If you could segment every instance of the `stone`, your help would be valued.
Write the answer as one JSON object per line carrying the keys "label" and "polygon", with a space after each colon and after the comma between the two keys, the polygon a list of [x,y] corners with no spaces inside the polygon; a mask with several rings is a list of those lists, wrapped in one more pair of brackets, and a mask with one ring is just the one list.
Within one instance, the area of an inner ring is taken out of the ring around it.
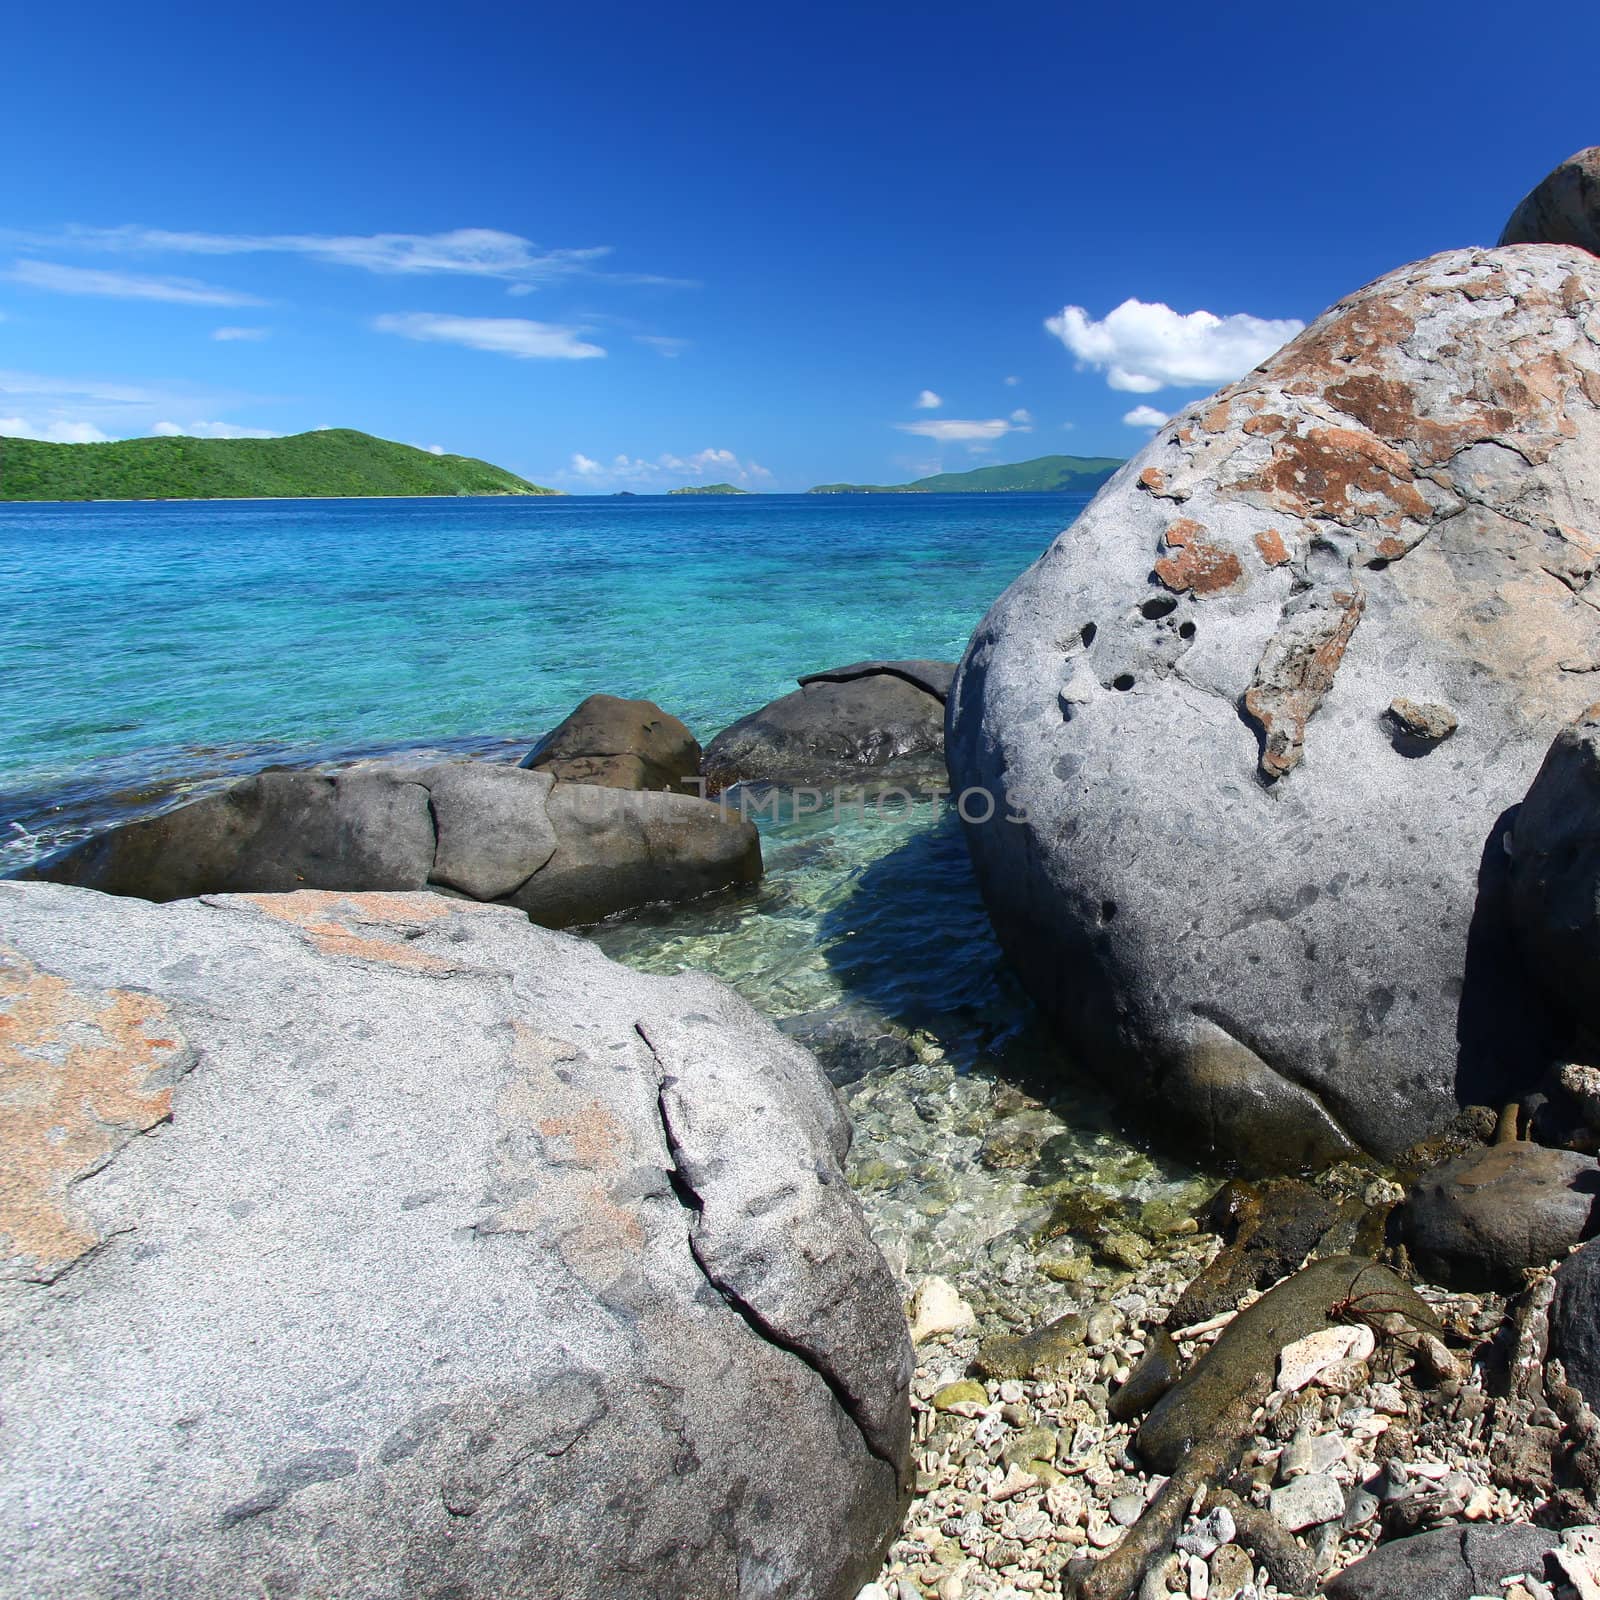
{"label": "stone", "polygon": [[561,723],[542,738],[520,764],[525,768],[547,771],[561,781],[635,790],[658,790],[697,796],[702,749],[686,725],[650,701],[597,694],[589,696]]}
{"label": "stone", "polygon": [[1333,1327],[1320,1328],[1287,1346],[1280,1352],[1276,1387],[1283,1392],[1295,1393],[1317,1380],[1327,1370],[1346,1360],[1364,1361],[1371,1356],[1376,1345],[1372,1329],[1362,1324],[1341,1324]]}
{"label": "stone", "polygon": [[974,1359],[974,1367],[986,1376],[997,1379],[1027,1379],[1060,1373],[1083,1350],[1085,1339],[1085,1319],[1077,1313],[1069,1313],[1024,1335],[994,1335],[982,1342]]}
{"label": "stone", "polygon": [[1143,1415],[1178,1381],[1181,1364],[1179,1351],[1169,1332],[1164,1327],[1152,1331],[1146,1351],[1125,1382],[1111,1396],[1107,1409],[1113,1420],[1127,1422]]}
{"label": "stone", "polygon": [[1475,1596],[1499,1594],[1505,1580],[1523,1572],[1542,1572],[1546,1553],[1558,1546],[1559,1534],[1523,1523],[1495,1527],[1457,1526],[1441,1528],[1384,1544],[1330,1579],[1323,1590],[1330,1600],[1471,1600]]}
{"label": "stone", "polygon": [[[1541,1077],[1553,1031],[1506,933],[1505,813],[1523,797],[1555,733],[1593,698],[1592,680],[1561,665],[1593,654],[1600,511],[1600,259],[1564,246],[1450,251],[1392,273],[1343,301],[1253,373],[1175,416],[993,607],[972,638],[949,698],[950,785],[992,793],[995,817],[967,808],[966,832],[986,904],[1009,958],[1070,1049],[1193,1164],[1284,1171],[1320,1166],[1360,1148],[1385,1159],[1448,1126],[1462,1104],[1504,1105]],[[1395,749],[1384,710],[1398,697],[1449,707],[1459,731],[1418,760]]]}
{"label": "stone", "polygon": [[1554,1276],[1555,1290],[1549,1313],[1549,1354],[1562,1362],[1567,1381],[1578,1389],[1591,1409],[1600,1410],[1600,1239],[1585,1244],[1559,1265]]}
{"label": "stone", "polygon": [[1467,1155],[1417,1179],[1396,1218],[1399,1235],[1420,1271],[1434,1281],[1465,1289],[1519,1289],[1524,1270],[1558,1260],[1600,1225],[1595,1206],[1600,1194],[1600,1165],[1593,1157],[1513,1140]]}
{"label": "stone", "polygon": [[989,1396],[983,1384],[974,1380],[959,1380],[943,1386],[934,1393],[930,1402],[935,1410],[969,1416],[975,1416],[989,1405]]}
{"label": "stone", "polygon": [[901,779],[918,789],[942,772],[946,694],[954,668],[945,663],[869,661],[802,677],[799,688],[731,725],[707,745],[701,769],[710,793],[716,794],[739,782],[762,781],[794,786],[827,785],[870,779],[880,783]]}
{"label": "stone", "polygon": [[1593,1129],[1600,1129],[1600,1069],[1588,1064],[1570,1062],[1559,1065],[1556,1075],[1558,1086],[1568,1097],[1585,1125]]}
{"label": "stone", "polygon": [[1330,1476],[1312,1474],[1297,1477],[1286,1484],[1271,1491],[1269,1501],[1270,1514],[1289,1531],[1298,1533],[1308,1528],[1340,1520],[1344,1515],[1345,1497],[1343,1488]]}
{"label": "stone", "polygon": [[1591,986],[1600,981],[1600,705],[1594,705],[1557,734],[1511,825],[1510,910],[1517,940],[1529,967],[1559,1007],[1578,1020],[1592,1023]]}
{"label": "stone", "polygon": [[1278,1462],[1278,1478],[1283,1484],[1307,1475],[1327,1475],[1345,1462],[1347,1455],[1347,1442],[1335,1433],[1297,1435],[1284,1450]]}
{"label": "stone", "polygon": [[590,1592],[847,1599],[874,1575],[902,1514],[912,1356],[894,1284],[842,1173],[849,1124],[818,1066],[722,985],[695,973],[664,979],[617,967],[589,943],[534,927],[513,911],[427,893],[224,895],[160,905],[49,884],[0,882],[0,1074],[4,1080],[0,1389],[6,1441],[0,1524],[10,1591],[43,1600],[140,1593],[190,1600],[240,1593],[517,1600]]}
{"label": "stone", "polygon": [[368,892],[429,888],[515,905],[546,927],[576,926],[657,902],[685,900],[760,880],[760,842],[755,826],[726,809],[694,797],[557,782],[547,773],[480,761],[346,772],[267,772],[157,816],[114,827],[78,843],[17,875],[161,902],[213,893],[270,893],[314,889]]}
{"label": "stone", "polygon": [[1401,753],[1420,754],[1449,738],[1459,727],[1457,716],[1446,706],[1431,702],[1419,703],[1403,697],[1398,697],[1389,704],[1385,714],[1389,724],[1391,738]]}
{"label": "stone", "polygon": [[1209,1561],[1209,1577],[1211,1593],[1215,1600],[1234,1600],[1244,1590],[1252,1586],[1254,1579],[1254,1566],[1249,1554],[1236,1544],[1226,1544],[1213,1553]]}
{"label": "stone", "polygon": [[1571,156],[1544,178],[1515,208],[1500,237],[1500,245],[1533,244],[1570,245],[1600,255],[1600,147],[1589,147]]}
{"label": "stone", "polygon": [[948,1280],[936,1275],[921,1279],[912,1296],[909,1311],[910,1337],[915,1345],[937,1336],[961,1332],[973,1326],[977,1318],[972,1308]]}

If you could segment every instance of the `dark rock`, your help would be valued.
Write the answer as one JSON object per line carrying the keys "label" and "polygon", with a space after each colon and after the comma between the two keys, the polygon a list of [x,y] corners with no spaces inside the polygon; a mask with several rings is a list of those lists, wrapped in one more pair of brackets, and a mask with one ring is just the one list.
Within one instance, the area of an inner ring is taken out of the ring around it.
{"label": "dark rock", "polygon": [[941,769],[945,713],[942,689],[953,669],[939,662],[865,662],[802,678],[800,688],[744,718],[716,736],[706,748],[701,770],[714,794],[739,782],[763,781],[803,786],[871,779],[888,781],[898,777],[919,786]]}
{"label": "dark rock", "polygon": [[[989,790],[997,816],[966,825],[978,879],[1004,949],[1071,1051],[1193,1162],[1299,1172],[1360,1148],[1385,1159],[1448,1125],[1462,1103],[1504,1104],[1540,1078],[1550,1045],[1544,1007],[1512,954],[1499,906],[1506,870],[1501,819],[1526,790],[1556,730],[1594,697],[1593,680],[1569,667],[1595,654],[1594,527],[1600,514],[1600,345],[1584,333],[1600,301],[1600,260],[1567,247],[1451,251],[1392,273],[1341,302],[1255,372],[1175,416],[997,603],[974,635],[948,700],[951,788]],[[1385,712],[1398,694],[1450,707],[1459,730],[1420,761],[1395,750]]]}
{"label": "dark rock", "polygon": [[1531,243],[1570,245],[1600,255],[1600,147],[1589,147],[1568,158],[1539,183],[1515,208],[1499,240],[1500,245]]}
{"label": "dark rock", "polygon": [[1559,1534],[1526,1523],[1500,1526],[1451,1526],[1383,1545],[1330,1579],[1324,1591],[1330,1600],[1471,1600],[1475,1596],[1499,1593],[1505,1579],[1522,1573],[1543,1574],[1545,1554],[1559,1545]]}
{"label": "dark rock", "polygon": [[781,1019],[777,1024],[782,1031],[812,1052],[836,1089],[858,1082],[875,1069],[910,1066],[918,1059],[906,1033],[870,1007],[858,1002],[843,1002],[834,1006]]}
{"label": "dark rock", "polygon": [[1146,1351],[1125,1382],[1111,1396],[1108,1408],[1110,1416],[1116,1421],[1127,1422],[1146,1413],[1175,1385],[1179,1377],[1181,1360],[1176,1344],[1163,1327],[1149,1333]]}
{"label": "dark rock", "polygon": [[1214,1434],[1224,1418],[1245,1415],[1272,1390],[1280,1351],[1289,1344],[1350,1316],[1329,1315],[1355,1296],[1372,1315],[1396,1316],[1414,1326],[1435,1327],[1433,1313],[1397,1275],[1379,1264],[1347,1255],[1314,1262],[1264,1295],[1236,1317],[1213,1345],[1151,1411],[1140,1427],[1135,1443],[1139,1456],[1157,1472],[1171,1472],[1196,1441]]}
{"label": "dark rock", "polygon": [[162,815],[108,830],[51,858],[21,876],[162,902],[213,892],[288,892],[298,888],[386,890],[434,887],[479,899],[508,901],[547,927],[585,924],[651,903],[684,900],[760,879],[761,859],[757,829],[727,809],[689,796],[556,782],[549,772],[469,761],[341,774],[270,772]]}
{"label": "dark rock", "polygon": [[1568,1382],[1577,1388],[1591,1408],[1600,1411],[1600,1239],[1585,1244],[1558,1267],[1555,1276],[1555,1293],[1550,1312],[1550,1354],[1561,1360]]}
{"label": "dark rock", "polygon": [[1592,995],[1600,984],[1600,705],[1595,705],[1557,735],[1514,820],[1511,835],[1511,913],[1518,941],[1531,970],[1564,1012],[1593,1024]]}
{"label": "dark rock", "polygon": [[697,796],[702,749],[686,725],[650,701],[596,693],[586,699],[561,723],[541,740],[520,765],[526,768],[549,771],[561,781],[634,790],[660,790]]}
{"label": "dark rock", "polygon": [[0,999],[8,1077],[0,1361],[8,1493],[0,1498],[6,1593],[50,1600],[142,1594],[189,1600],[248,1594],[523,1600],[582,1595],[849,1600],[874,1573],[902,1515],[912,1357],[898,1294],[841,1170],[849,1125],[816,1063],[720,984],[702,976],[645,977],[505,909],[430,894],[216,897],[161,906],[51,885],[0,883]]}
{"label": "dark rock", "polygon": [[1083,1347],[1087,1325],[1085,1317],[1076,1313],[1069,1313],[1024,1335],[995,1335],[982,1342],[973,1363],[974,1369],[984,1376],[999,1380],[1054,1376],[1062,1372]]}
{"label": "dark rock", "polygon": [[1591,1157],[1519,1140],[1488,1147],[1418,1179],[1393,1222],[1419,1270],[1433,1280],[1462,1288],[1507,1290],[1521,1287],[1523,1271],[1559,1259],[1600,1225],[1595,1206],[1600,1193],[1600,1164]]}

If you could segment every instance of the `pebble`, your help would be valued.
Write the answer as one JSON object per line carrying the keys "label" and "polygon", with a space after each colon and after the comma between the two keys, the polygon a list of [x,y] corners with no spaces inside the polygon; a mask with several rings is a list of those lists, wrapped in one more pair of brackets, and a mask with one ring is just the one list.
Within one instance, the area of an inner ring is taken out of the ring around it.
{"label": "pebble", "polygon": [[962,1332],[976,1324],[976,1315],[970,1305],[947,1279],[937,1276],[930,1276],[921,1280],[913,1294],[909,1311],[910,1334],[914,1345],[938,1335]]}
{"label": "pebble", "polygon": [[1209,1563],[1209,1575],[1212,1600],[1233,1600],[1254,1582],[1253,1564],[1249,1555],[1236,1544],[1229,1543],[1222,1546],[1212,1554]]}
{"label": "pebble", "polygon": [[1091,1311],[1085,1323],[1084,1334],[1085,1343],[1093,1347],[1103,1346],[1111,1342],[1117,1333],[1118,1314],[1110,1305],[1102,1303]]}
{"label": "pebble", "polygon": [[1177,1548],[1186,1554],[1201,1558],[1208,1558],[1221,1546],[1232,1542],[1237,1532],[1233,1516],[1225,1507],[1218,1507],[1179,1536],[1175,1542]]}
{"label": "pebble", "polygon": [[1327,1474],[1346,1460],[1347,1448],[1345,1441],[1335,1434],[1308,1434],[1302,1430],[1285,1448],[1278,1462],[1278,1479],[1285,1483],[1295,1478],[1311,1474]]}
{"label": "pebble", "polygon": [[1375,1336],[1372,1329],[1363,1324],[1335,1326],[1321,1329],[1284,1347],[1279,1356],[1277,1388],[1285,1393],[1298,1393],[1334,1365],[1347,1361],[1365,1361],[1375,1350]]}
{"label": "pebble", "polygon": [[1109,1503],[1108,1511],[1113,1521],[1122,1527],[1132,1526],[1140,1517],[1144,1510],[1145,1503],[1141,1494],[1124,1494],[1113,1498]]}
{"label": "pebble", "polygon": [[1272,1516],[1290,1532],[1298,1533],[1308,1528],[1342,1519],[1345,1509],[1345,1495],[1340,1485],[1331,1477],[1309,1474],[1271,1492],[1268,1505]]}
{"label": "pebble", "polygon": [[989,1405],[988,1392],[983,1384],[975,1380],[961,1380],[943,1386],[933,1394],[931,1403],[935,1410],[974,1418]]}

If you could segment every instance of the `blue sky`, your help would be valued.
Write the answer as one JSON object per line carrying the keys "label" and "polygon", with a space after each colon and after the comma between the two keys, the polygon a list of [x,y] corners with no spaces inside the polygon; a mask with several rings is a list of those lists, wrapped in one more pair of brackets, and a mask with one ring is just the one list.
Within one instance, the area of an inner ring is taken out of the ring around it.
{"label": "blue sky", "polygon": [[1048,453],[1132,454],[1151,422],[1242,370],[1332,301],[1402,261],[1493,238],[1516,199],[1562,157],[1600,138],[1582,63],[1600,47],[1600,9],[1574,5],[1555,22],[1465,3],[1320,7],[871,4],[745,5],[114,7],[16,9],[0,61],[0,136],[10,154],[0,225],[0,431],[64,438],[343,426],[486,458],[570,491],[651,490],[722,479],[786,491],[829,480],[883,481]]}

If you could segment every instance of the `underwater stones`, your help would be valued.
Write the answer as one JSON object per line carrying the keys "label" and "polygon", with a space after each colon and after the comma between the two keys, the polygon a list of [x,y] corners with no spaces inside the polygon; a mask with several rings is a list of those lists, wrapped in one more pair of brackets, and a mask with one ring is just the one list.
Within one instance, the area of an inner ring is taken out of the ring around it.
{"label": "underwater stones", "polygon": [[946,663],[912,660],[863,662],[801,677],[799,688],[733,724],[707,745],[701,769],[713,795],[741,781],[766,781],[789,785],[831,784],[862,779],[902,780],[919,785],[940,772],[944,740],[945,702],[954,668]]}
{"label": "underwater stones", "polygon": [[515,905],[547,927],[589,923],[651,902],[688,899],[761,877],[760,845],[755,827],[728,810],[686,795],[557,782],[550,773],[483,762],[452,762],[347,773],[267,772],[163,814],[108,829],[31,868],[23,876],[162,902],[208,893],[289,892],[302,888],[371,891],[435,888]]}
{"label": "underwater stones", "polygon": [[817,1065],[723,986],[698,975],[652,978],[610,963],[591,944],[537,928],[513,911],[429,893],[220,896],[162,905],[48,884],[0,882],[0,1059],[9,1098],[35,1112],[8,1118],[0,1347],[0,1526],[9,1592],[45,1600],[147,1593],[188,1600],[243,1593],[521,1600],[586,1593],[847,1600],[872,1576],[901,1516],[912,1358],[894,1282],[841,1172],[849,1125]]}
{"label": "underwater stones", "polygon": [[1600,260],[1563,246],[1452,251],[1397,270],[1341,302],[1255,372],[1174,418],[998,602],[975,633],[951,691],[948,758],[952,789],[988,789],[997,815],[965,825],[985,903],[1009,958],[1078,1058],[1194,1161],[1282,1171],[1325,1165],[1357,1147],[1386,1158],[1447,1126],[1463,1101],[1500,1105],[1539,1079],[1550,1043],[1542,1007],[1511,955],[1502,909],[1508,867],[1501,818],[1526,792],[1553,735],[1593,697],[1572,661],[1593,659],[1600,481]]}
{"label": "underwater stones", "polygon": [[1500,237],[1500,245],[1543,244],[1571,245],[1600,255],[1600,147],[1589,147],[1568,158],[1547,175],[1515,208]]}
{"label": "underwater stones", "polygon": [[702,749],[686,725],[650,701],[599,694],[589,696],[560,724],[544,736],[520,764],[525,768],[547,771],[562,781],[636,790],[660,790],[696,796]]}

